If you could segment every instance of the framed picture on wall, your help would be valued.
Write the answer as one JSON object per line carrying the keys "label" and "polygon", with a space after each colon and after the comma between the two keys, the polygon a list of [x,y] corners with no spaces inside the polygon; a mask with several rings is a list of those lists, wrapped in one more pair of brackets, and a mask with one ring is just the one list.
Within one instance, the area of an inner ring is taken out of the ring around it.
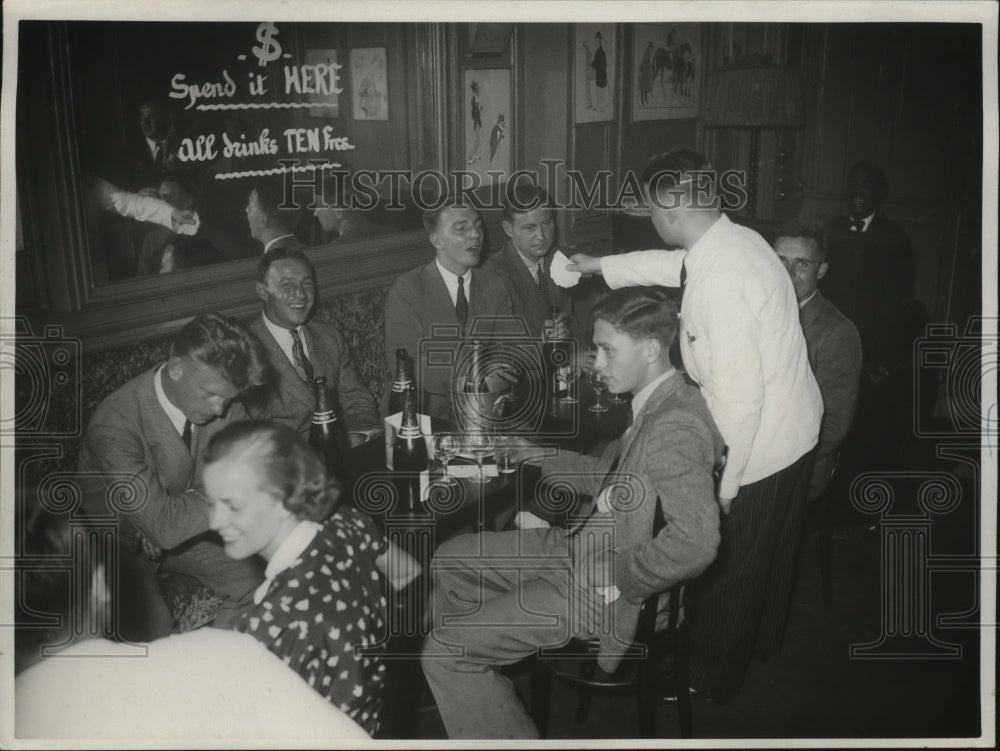
{"label": "framed picture on wall", "polygon": [[353,118],[357,120],[389,121],[389,110],[387,80],[387,56],[385,46],[376,48],[355,48],[350,51],[350,76]]}
{"label": "framed picture on wall", "polygon": [[482,186],[505,181],[511,170],[511,128],[513,124],[511,113],[511,75],[508,69],[466,69],[463,76],[462,113],[464,140],[464,164],[461,168],[479,174]]}
{"label": "framed picture on wall", "polygon": [[573,80],[575,123],[608,122],[614,120],[615,102],[617,24],[605,23],[601,24],[577,24],[574,28]]}
{"label": "framed picture on wall", "polygon": [[704,65],[700,24],[637,24],[634,28],[632,78],[632,121],[641,121],[698,117],[701,83],[704,76]]}

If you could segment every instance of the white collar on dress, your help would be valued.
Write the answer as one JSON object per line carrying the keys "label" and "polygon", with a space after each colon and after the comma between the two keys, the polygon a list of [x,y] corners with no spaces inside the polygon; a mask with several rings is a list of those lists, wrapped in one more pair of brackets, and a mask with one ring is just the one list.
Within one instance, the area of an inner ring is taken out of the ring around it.
{"label": "white collar on dress", "polygon": [[260,604],[266,595],[274,578],[280,573],[290,567],[306,549],[313,540],[321,527],[319,523],[303,520],[293,529],[281,543],[267,564],[265,571],[265,578],[255,591],[253,597],[255,604]]}

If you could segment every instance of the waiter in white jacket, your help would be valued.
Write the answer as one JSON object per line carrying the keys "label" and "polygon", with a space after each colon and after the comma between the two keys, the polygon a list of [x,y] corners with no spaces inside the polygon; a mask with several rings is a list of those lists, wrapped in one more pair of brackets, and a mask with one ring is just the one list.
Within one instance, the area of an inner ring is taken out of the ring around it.
{"label": "waiter in white jacket", "polygon": [[806,490],[823,409],[822,397],[809,365],[794,290],[786,271],[766,241],[754,231],[732,223],[718,208],[715,171],[702,155],[687,149],[674,149],[651,159],[642,177],[654,227],[667,246],[683,248],[675,251],[649,250],[599,258],[577,254],[568,268],[583,273],[601,273],[611,288],[633,285],[667,285],[681,288],[680,352],[689,376],[698,383],[730,452],[718,491],[724,513],[720,557],[702,579],[692,624],[691,695],[726,700],[737,694],[751,657],[775,655],[780,647],[795,568]]}

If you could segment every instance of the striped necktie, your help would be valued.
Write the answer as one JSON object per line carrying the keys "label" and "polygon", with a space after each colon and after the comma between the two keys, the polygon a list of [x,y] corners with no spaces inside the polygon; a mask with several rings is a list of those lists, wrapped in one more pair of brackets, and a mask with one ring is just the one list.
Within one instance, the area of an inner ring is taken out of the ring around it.
{"label": "striped necktie", "polygon": [[293,364],[298,374],[310,387],[314,387],[314,370],[311,362],[305,353],[299,333],[297,329],[291,329],[290,331],[293,341],[292,350],[293,360]]}

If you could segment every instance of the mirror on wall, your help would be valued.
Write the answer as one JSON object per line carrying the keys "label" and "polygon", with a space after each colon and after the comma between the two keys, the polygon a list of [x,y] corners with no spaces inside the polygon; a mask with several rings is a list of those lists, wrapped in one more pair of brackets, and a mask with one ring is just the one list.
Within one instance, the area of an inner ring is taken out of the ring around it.
{"label": "mirror on wall", "polygon": [[[407,129],[406,47],[400,25],[260,22],[239,23],[87,22],[63,22],[66,90],[81,193],[90,279],[94,287],[258,256],[274,243],[332,247],[418,228],[421,223],[403,185],[361,177],[359,173],[407,169],[412,164]],[[47,65],[43,51],[26,48],[22,33],[22,65]],[[46,148],[28,128],[18,132],[19,145],[28,150]]]}

